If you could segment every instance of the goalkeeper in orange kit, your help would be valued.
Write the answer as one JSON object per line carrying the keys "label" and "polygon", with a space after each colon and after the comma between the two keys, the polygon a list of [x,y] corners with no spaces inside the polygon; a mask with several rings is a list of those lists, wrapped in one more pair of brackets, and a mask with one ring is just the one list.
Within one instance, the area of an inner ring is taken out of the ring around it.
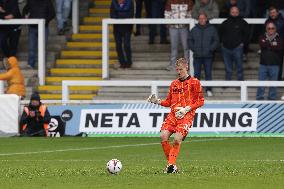
{"label": "goalkeeper in orange kit", "polygon": [[[180,149],[181,143],[187,135],[192,125],[196,109],[204,105],[204,98],[201,85],[199,80],[195,78],[190,76],[188,73],[189,68],[188,63],[185,58],[181,58],[176,61],[176,71],[178,75],[178,79],[174,80],[171,84],[167,98],[163,100],[158,99],[155,94],[149,95],[148,102],[171,108],[171,112],[170,112],[165,120],[162,125],[160,134],[162,142],[161,142],[163,150],[167,159],[168,163],[166,173],[172,173],[177,172],[176,162]],[[173,133],[175,133],[173,145],[170,144],[169,139]]]}

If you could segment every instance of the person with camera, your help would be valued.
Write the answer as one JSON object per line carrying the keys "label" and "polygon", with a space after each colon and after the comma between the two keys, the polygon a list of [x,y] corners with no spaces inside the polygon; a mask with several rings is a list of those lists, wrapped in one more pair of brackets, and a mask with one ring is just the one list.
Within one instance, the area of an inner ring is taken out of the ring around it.
{"label": "person with camera", "polygon": [[50,121],[51,118],[48,110],[46,105],[42,104],[38,93],[33,93],[31,97],[29,105],[24,107],[24,110],[22,114],[20,122],[21,132],[22,135],[27,136],[33,137],[34,136],[47,136],[48,134],[48,125]]}

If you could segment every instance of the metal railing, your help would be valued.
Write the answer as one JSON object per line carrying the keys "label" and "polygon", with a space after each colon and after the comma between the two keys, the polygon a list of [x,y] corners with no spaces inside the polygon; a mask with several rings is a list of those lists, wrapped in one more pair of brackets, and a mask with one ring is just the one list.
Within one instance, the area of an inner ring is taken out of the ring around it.
{"label": "metal railing", "polygon": [[[164,24],[189,24],[190,30],[194,27],[197,21],[194,19],[188,18],[190,19],[103,19],[102,24],[102,35],[103,39],[102,54],[102,75],[103,79],[105,79],[109,78],[109,31],[108,26],[112,24]],[[266,19],[244,19],[250,24],[264,24]],[[190,73],[192,76],[194,72],[193,65],[193,54],[191,51],[190,56]],[[212,24],[220,24],[226,19],[214,19],[210,20],[211,25]]]}
{"label": "metal railing", "polygon": [[40,85],[44,85],[45,83],[45,70],[46,64],[45,56],[46,48],[45,43],[46,45],[45,38],[45,20],[43,19],[11,19],[7,20],[0,20],[0,25],[38,25],[38,71],[39,83]]}
{"label": "metal railing", "polygon": [[77,34],[79,31],[79,0],[73,0],[72,3],[72,29],[74,34]]}
{"label": "metal railing", "polygon": [[0,80],[0,94],[4,94],[4,81],[2,80]]}
{"label": "metal railing", "polygon": [[[140,80],[122,80],[100,81],[87,81],[66,80],[62,81],[62,103],[65,104],[69,102],[69,86],[102,86],[107,87],[105,86],[127,87],[131,87],[135,86],[144,87],[151,87],[151,94],[155,94],[158,95],[158,87],[169,87],[171,83],[171,81],[162,81]],[[247,102],[248,100],[248,87],[260,87],[258,86],[268,87],[273,86],[284,87],[284,81],[201,81],[201,85],[204,87],[210,86],[213,87],[240,87],[240,101],[243,102]]]}

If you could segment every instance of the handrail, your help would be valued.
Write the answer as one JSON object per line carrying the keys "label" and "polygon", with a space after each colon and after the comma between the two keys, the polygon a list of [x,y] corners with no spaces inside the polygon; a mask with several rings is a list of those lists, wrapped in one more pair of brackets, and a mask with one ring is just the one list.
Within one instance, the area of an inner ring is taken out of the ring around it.
{"label": "handrail", "polygon": [[46,63],[45,56],[46,52],[45,45],[46,44],[45,37],[45,20],[43,19],[11,19],[7,20],[0,20],[0,25],[38,25],[38,71],[39,83],[40,85],[44,85],[45,83],[45,71]]}
{"label": "handrail", "polygon": [[[154,81],[148,80],[120,80],[98,81],[86,81],[78,80],[80,81],[74,80],[66,80],[62,81],[62,103],[65,104],[69,102],[69,86],[120,86],[118,87],[125,86],[138,86],[151,87],[151,94],[155,94],[158,95],[158,87],[163,87],[167,86],[168,87],[170,85],[171,81],[162,81],[158,80]],[[214,87],[240,87],[241,98],[240,99],[241,102],[247,102],[248,100],[247,88],[250,87],[256,87],[261,86],[265,87],[276,86],[284,87],[284,81],[221,81],[217,80],[219,81],[201,81],[201,85],[205,87],[209,86]]]}
{"label": "handrail", "polygon": [[[189,24],[190,28],[189,27],[190,30],[194,27],[197,22],[196,20],[191,18],[185,19],[150,19],[144,18],[142,19],[103,19],[102,24],[102,38],[103,43],[102,50],[102,69],[103,73],[102,75],[103,79],[108,79],[109,77],[109,33],[108,26],[112,24]],[[244,19],[250,24],[264,24],[266,19],[258,18],[254,19]],[[190,52],[190,73],[192,76],[194,72],[193,65],[193,54],[194,53]],[[210,20],[211,25],[212,24],[221,24],[225,19],[218,18],[220,19],[214,19]]]}

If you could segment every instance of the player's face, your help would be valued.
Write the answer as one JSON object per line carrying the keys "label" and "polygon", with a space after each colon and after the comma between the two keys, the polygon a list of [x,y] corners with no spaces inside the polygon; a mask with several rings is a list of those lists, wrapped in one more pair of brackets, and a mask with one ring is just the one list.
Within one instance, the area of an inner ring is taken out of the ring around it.
{"label": "player's face", "polygon": [[178,65],[180,66],[176,66],[176,71],[179,79],[185,79],[187,77],[188,73],[188,66],[182,65]]}

